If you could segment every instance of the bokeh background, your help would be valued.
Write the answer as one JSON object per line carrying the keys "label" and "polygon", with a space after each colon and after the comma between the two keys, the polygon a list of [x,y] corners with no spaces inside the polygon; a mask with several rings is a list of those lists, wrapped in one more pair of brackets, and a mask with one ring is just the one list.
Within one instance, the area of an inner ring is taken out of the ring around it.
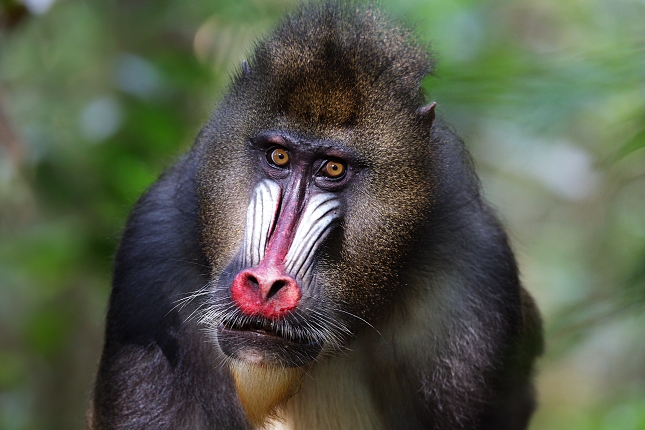
{"label": "bokeh background", "polygon": [[[112,257],[130,207],[171,161],[188,148],[225,87],[229,75],[251,49],[254,38],[263,35],[296,2],[289,0],[0,0],[0,430],[80,428],[100,352]],[[430,100],[438,101],[437,113],[455,126],[473,153],[486,195],[497,209],[509,231],[521,265],[525,285],[537,299],[545,320],[547,351],[539,363],[538,386],[540,406],[530,429],[645,430],[645,0],[400,0],[382,2],[394,17],[415,24],[420,39],[431,44],[439,59],[435,77],[425,80]]]}

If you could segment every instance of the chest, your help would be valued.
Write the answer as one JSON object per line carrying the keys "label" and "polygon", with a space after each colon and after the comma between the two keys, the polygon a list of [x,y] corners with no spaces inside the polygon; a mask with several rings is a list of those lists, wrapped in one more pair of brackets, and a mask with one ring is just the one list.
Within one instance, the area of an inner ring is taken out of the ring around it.
{"label": "chest", "polygon": [[348,356],[334,357],[322,363],[318,363],[311,372],[304,375],[300,389],[294,396],[289,399],[283,412],[282,421],[272,421],[266,428],[267,430],[332,429],[373,430],[382,429],[381,417],[377,405],[372,388],[371,378],[362,359],[362,355],[354,351]]}

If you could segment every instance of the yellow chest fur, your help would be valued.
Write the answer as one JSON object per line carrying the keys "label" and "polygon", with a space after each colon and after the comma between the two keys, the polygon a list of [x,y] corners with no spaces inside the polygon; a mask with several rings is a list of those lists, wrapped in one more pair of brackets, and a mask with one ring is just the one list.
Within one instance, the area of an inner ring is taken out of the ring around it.
{"label": "yellow chest fur", "polygon": [[376,430],[382,428],[378,412],[375,407],[363,371],[356,357],[341,356],[332,358],[316,365],[310,373],[304,375],[300,389],[296,394],[287,401],[280,420],[271,420],[263,429],[270,430],[314,430],[321,429]]}

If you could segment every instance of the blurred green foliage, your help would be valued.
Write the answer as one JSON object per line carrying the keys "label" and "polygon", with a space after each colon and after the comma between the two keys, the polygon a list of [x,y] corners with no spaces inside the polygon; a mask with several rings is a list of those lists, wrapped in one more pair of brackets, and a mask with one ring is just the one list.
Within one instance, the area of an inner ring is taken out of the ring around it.
{"label": "blurred green foliage", "polygon": [[[100,353],[104,313],[109,292],[111,260],[130,207],[171,161],[187,149],[207,118],[231,72],[251,49],[253,39],[262,35],[296,2],[288,0],[157,0],[23,0],[1,0],[0,11],[0,429],[79,429]],[[424,82],[430,98],[438,102],[437,112],[456,127],[473,153],[488,197],[498,209],[510,231],[528,289],[536,296],[545,317],[548,349],[537,378],[541,404],[531,429],[645,430],[645,223],[645,3],[639,0],[394,0],[382,2],[394,17],[415,24],[420,40],[430,42],[439,60],[435,75]]]}

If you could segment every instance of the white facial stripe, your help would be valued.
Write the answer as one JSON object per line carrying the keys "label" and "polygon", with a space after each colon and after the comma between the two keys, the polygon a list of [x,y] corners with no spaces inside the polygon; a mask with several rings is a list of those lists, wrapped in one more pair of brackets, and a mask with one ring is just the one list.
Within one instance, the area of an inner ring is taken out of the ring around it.
{"label": "white facial stripe", "polygon": [[[310,199],[302,215],[290,248],[285,259],[285,265],[288,273],[295,277],[305,279],[311,274],[315,252],[326,237],[334,220],[338,218],[338,209],[340,205],[334,194],[328,193],[315,195]],[[247,210],[245,234],[243,242],[243,267],[254,267],[260,264],[264,257],[269,235],[276,221],[275,217],[280,203],[281,187],[271,180],[264,180],[257,185]]]}
{"label": "white facial stripe", "polygon": [[243,258],[243,267],[253,267],[259,265],[264,257],[267,240],[271,229],[275,222],[275,216],[277,212],[280,201],[281,187],[276,183],[269,180],[264,180],[257,185],[247,211],[245,234],[243,242],[244,255]]}
{"label": "white facial stripe", "polygon": [[[308,255],[312,250],[308,244],[316,239],[323,231],[326,227],[326,223],[316,223],[317,220],[321,220],[331,210],[335,209],[338,206],[333,204],[333,200],[327,200],[316,206],[311,206],[317,203],[313,198],[307,209],[312,208],[312,210],[306,210],[300,224],[303,228],[298,229],[291,248],[287,256],[288,267],[291,271],[296,267],[301,267]],[[305,221],[308,225],[303,225]],[[312,212],[309,216],[308,212]]]}
{"label": "white facial stripe", "polygon": [[330,231],[331,223],[339,217],[338,210],[340,205],[335,195],[330,193],[316,194],[310,199],[302,215],[291,246],[285,259],[286,268],[291,275],[303,279],[307,276],[311,269],[315,252]]}

